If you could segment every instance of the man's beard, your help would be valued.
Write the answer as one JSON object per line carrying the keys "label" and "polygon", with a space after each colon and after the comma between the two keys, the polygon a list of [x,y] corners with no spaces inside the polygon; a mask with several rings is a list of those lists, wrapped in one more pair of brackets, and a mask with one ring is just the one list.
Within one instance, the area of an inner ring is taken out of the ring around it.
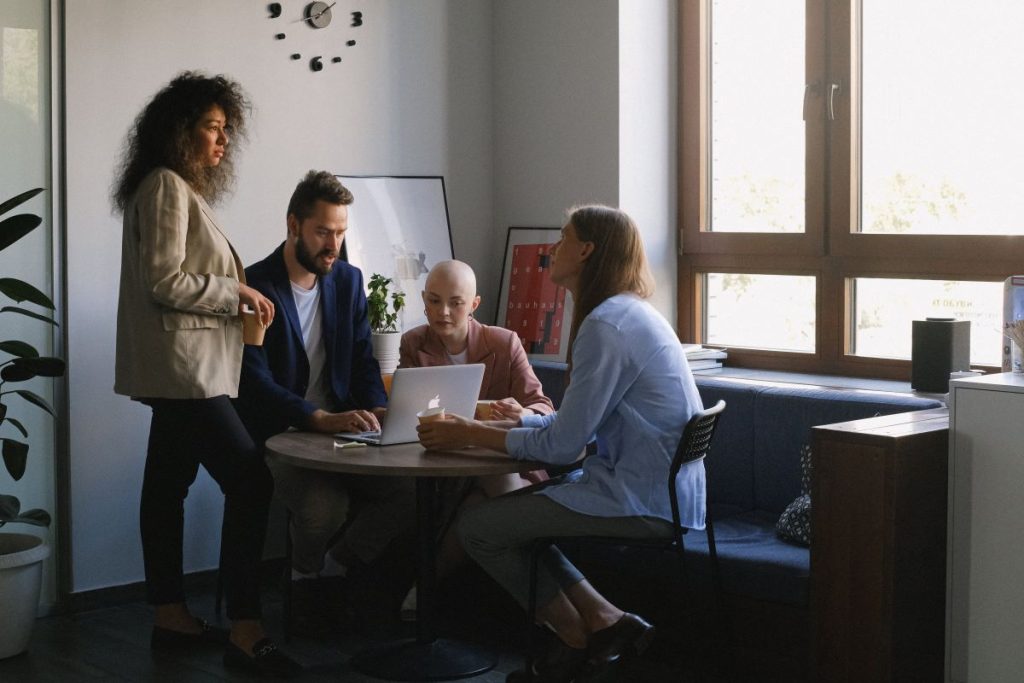
{"label": "man's beard", "polygon": [[[325,267],[319,266],[302,239],[301,235],[298,235],[295,249],[297,262],[309,272],[319,275],[325,275],[329,274],[334,265],[333,261],[329,266]],[[329,249],[325,249],[316,256],[333,256],[337,260],[337,253]]]}

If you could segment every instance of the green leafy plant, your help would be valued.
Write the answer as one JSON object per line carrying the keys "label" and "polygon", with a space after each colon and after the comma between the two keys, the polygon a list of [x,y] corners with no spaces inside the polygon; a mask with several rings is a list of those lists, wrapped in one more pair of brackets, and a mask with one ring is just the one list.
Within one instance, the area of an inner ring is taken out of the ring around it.
{"label": "green leafy plant", "polygon": [[375,272],[371,277],[368,285],[369,289],[369,294],[367,298],[369,319],[371,331],[381,333],[398,332],[397,322],[399,311],[405,306],[405,296],[403,292],[390,293],[391,309],[389,313],[389,285],[394,284],[393,280]]}
{"label": "green leafy plant", "polygon": [[[21,421],[8,415],[8,399],[15,396],[44,410],[55,417],[54,409],[44,398],[26,389],[7,389],[8,385],[27,381],[36,377],[59,377],[65,373],[65,362],[57,357],[42,357],[32,345],[18,340],[0,340],[0,351],[11,357],[0,363],[0,430],[9,425],[8,433],[17,432],[23,440],[6,436],[1,436],[3,461],[7,471],[15,481],[20,480],[26,471],[28,449],[28,431]],[[9,522],[16,522],[48,527],[52,520],[48,512],[40,509],[33,509],[22,512],[20,501],[14,495],[0,495],[0,527]],[[49,297],[31,285],[18,279],[2,277],[0,281],[0,293],[18,304],[27,302],[51,311],[55,308]],[[42,218],[32,214],[19,214],[0,220],[0,252],[29,233],[41,224]],[[0,308],[0,314],[26,316],[57,327],[57,322],[49,316],[19,306],[5,305]],[[42,188],[36,188],[16,196],[0,204],[0,216],[42,192]]]}

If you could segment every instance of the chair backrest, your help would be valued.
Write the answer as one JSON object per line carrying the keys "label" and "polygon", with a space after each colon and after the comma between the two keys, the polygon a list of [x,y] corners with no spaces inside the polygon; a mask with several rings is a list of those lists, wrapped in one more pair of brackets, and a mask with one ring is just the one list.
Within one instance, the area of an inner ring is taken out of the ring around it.
{"label": "chair backrest", "polygon": [[717,425],[718,419],[725,408],[727,403],[723,400],[719,400],[713,407],[698,412],[692,416],[686,425],[674,456],[669,475],[668,484],[674,527],[680,528],[680,520],[676,486],[676,478],[682,466],[706,458]]}

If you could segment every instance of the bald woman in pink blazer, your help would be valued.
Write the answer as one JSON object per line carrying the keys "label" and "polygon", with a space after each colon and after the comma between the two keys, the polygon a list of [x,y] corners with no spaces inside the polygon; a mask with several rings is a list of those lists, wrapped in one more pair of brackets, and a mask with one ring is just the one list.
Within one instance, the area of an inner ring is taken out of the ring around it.
{"label": "bald woman in pink blazer", "polygon": [[[492,399],[492,420],[517,421],[524,414],[549,414],[555,411],[550,399],[543,395],[540,382],[533,371],[518,336],[510,330],[481,324],[470,316],[480,304],[474,271],[464,262],[452,260],[436,264],[428,275],[422,296],[428,323],[403,333],[400,348],[400,367],[425,367],[459,364],[483,364],[485,368],[479,399]],[[546,473],[542,470],[536,472],[480,477],[476,478],[470,491],[458,504],[463,508],[488,497],[495,497],[547,479]],[[447,533],[438,556],[438,575],[443,578],[463,556],[455,534]],[[413,589],[402,606],[402,615],[408,617],[415,609],[415,593]]]}
{"label": "bald woman in pink blazer", "polygon": [[[465,352],[467,364],[484,364],[485,368],[479,398],[501,401],[501,405],[494,405],[496,415],[512,418],[509,412],[515,408],[510,402],[501,400],[512,398],[525,411],[543,415],[555,412],[552,403],[542,392],[541,384],[534,373],[521,343],[516,334],[504,328],[484,325],[469,317],[467,324],[467,341]],[[428,324],[412,329],[402,336],[400,351],[400,367],[425,367],[454,364],[442,340]]]}

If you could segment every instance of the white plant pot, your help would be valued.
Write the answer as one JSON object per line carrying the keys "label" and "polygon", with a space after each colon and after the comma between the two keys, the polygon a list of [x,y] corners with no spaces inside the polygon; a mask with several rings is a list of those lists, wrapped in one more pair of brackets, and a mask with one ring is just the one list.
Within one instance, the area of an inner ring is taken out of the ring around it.
{"label": "white plant pot", "polygon": [[26,534],[0,533],[0,603],[2,614],[0,618],[0,659],[11,657],[26,650],[37,615],[41,587],[42,563],[50,554],[50,547],[39,537]]}
{"label": "white plant pot", "polygon": [[400,355],[400,347],[401,333],[397,332],[393,332],[383,333],[373,332],[371,336],[374,357],[378,362],[382,375],[388,375],[394,373],[398,366]]}

